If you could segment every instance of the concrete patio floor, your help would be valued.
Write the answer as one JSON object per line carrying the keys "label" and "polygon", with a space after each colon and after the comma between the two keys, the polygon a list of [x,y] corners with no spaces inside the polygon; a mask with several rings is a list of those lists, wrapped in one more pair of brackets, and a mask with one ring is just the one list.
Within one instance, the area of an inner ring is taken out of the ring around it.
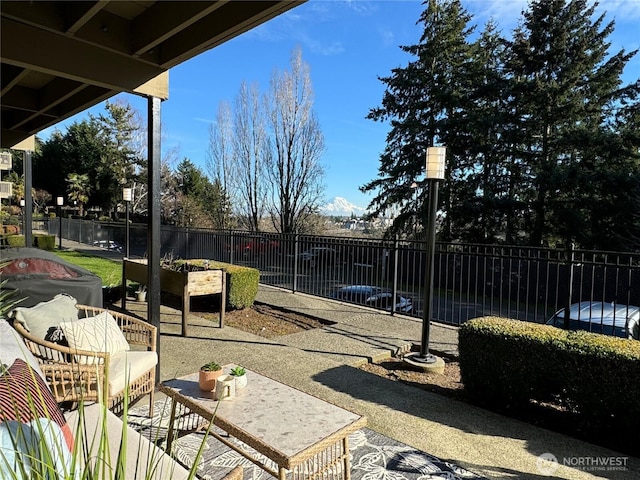
{"label": "concrete patio floor", "polygon": [[[573,479],[600,478],[624,479],[637,478],[640,473],[640,460],[515,420],[457,401],[367,373],[357,368],[359,363],[386,357],[420,338],[421,323],[413,319],[385,314],[304,295],[261,286],[258,301],[302,312],[336,322],[323,328],[289,335],[270,340],[226,326],[222,330],[210,321],[191,314],[189,338],[180,336],[181,312],[162,306],[160,351],[161,381],[190,373],[209,360],[239,364],[347,409],[367,416],[369,428],[404,443],[489,478],[509,478],[536,479],[544,477],[544,464],[539,464],[540,454],[551,453],[561,462],[587,462],[602,458],[625,457],[625,470],[586,470],[559,465],[550,477]],[[431,332],[433,349],[456,353],[457,329],[435,325]],[[137,314],[146,315],[146,304],[129,302],[129,309]]]}

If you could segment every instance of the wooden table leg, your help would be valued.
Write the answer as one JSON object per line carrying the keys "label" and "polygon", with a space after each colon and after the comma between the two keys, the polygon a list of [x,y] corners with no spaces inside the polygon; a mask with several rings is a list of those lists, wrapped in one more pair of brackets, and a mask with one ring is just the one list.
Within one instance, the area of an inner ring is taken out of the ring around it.
{"label": "wooden table leg", "polygon": [[187,336],[187,323],[190,310],[190,299],[188,287],[189,286],[185,286],[183,293],[182,317],[182,336],[185,337]]}
{"label": "wooden table leg", "polygon": [[349,453],[348,436],[345,436],[342,442],[343,452],[343,459],[344,476],[345,480],[350,480],[350,464]]}
{"label": "wooden table leg", "polygon": [[174,439],[175,433],[175,419],[176,409],[177,403],[175,399],[172,399],[172,402],[169,427],[167,437],[167,446],[166,450],[167,454],[171,455],[171,447]]}

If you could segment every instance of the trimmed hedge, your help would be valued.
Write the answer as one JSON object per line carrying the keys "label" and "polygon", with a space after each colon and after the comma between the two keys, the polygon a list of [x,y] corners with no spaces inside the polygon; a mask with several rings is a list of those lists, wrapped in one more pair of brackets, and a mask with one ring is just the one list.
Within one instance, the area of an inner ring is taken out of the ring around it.
{"label": "trimmed hedge", "polygon": [[33,236],[34,245],[38,248],[51,251],[55,249],[56,238],[55,235],[38,234]]}
{"label": "trimmed hedge", "polygon": [[494,317],[484,317],[466,322],[459,328],[459,347],[461,378],[467,392],[475,402],[501,408],[517,408],[533,400],[543,402],[551,400],[566,406],[580,421],[584,430],[635,439],[636,445],[640,445],[640,348],[640,342],[581,331],[577,332],[563,330],[550,326]]}
{"label": "trimmed hedge", "polygon": [[[234,265],[226,263],[213,261],[209,261],[209,268],[216,269],[221,269],[226,272],[227,276],[226,280],[227,284],[227,308],[240,309],[251,307],[254,303],[258,292],[259,276],[259,270],[253,268]],[[198,266],[203,267],[204,263],[204,259],[188,260],[188,263]]]}
{"label": "trimmed hedge", "polygon": [[9,247],[24,247],[25,245],[25,239],[24,235],[8,235],[5,237],[6,243]]}

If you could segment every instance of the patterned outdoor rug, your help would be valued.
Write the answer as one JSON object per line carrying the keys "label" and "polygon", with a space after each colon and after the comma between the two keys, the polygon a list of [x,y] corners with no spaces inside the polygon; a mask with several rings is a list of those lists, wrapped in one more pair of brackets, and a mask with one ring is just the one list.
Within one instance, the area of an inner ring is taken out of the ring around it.
{"label": "patterned outdoor rug", "polygon": [[[349,440],[351,459],[351,479],[356,480],[416,480],[439,479],[455,480],[484,478],[453,464],[441,460],[435,457],[366,428],[351,434]],[[198,476],[205,479],[216,480],[222,477],[238,464],[244,467],[244,480],[274,480],[272,476],[214,438],[208,437],[198,467]],[[166,401],[157,401],[154,405],[154,419],[147,418],[148,405],[142,405],[132,408],[128,415],[129,425],[164,448],[171,405]],[[192,465],[204,437],[204,433],[192,433],[175,441],[173,445],[174,456],[182,463],[188,467]],[[228,440],[262,461],[270,467],[277,470],[277,465],[248,446],[231,437],[227,437]],[[216,430],[218,434],[223,434],[221,430]]]}

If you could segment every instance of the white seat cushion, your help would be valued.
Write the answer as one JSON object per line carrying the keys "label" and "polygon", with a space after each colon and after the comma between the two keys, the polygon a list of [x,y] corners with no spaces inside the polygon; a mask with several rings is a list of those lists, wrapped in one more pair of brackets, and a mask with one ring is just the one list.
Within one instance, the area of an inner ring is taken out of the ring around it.
{"label": "white seat cushion", "polygon": [[147,371],[155,367],[158,362],[158,357],[156,352],[139,351],[127,351],[120,352],[110,357],[109,368],[109,392],[112,395],[123,390],[130,380],[134,380]]}
{"label": "white seat cushion", "polygon": [[[127,435],[124,478],[129,479],[166,479],[179,480],[188,478],[188,472],[180,465],[169,457],[166,453],[130,427],[126,426],[119,418],[98,403],[82,406],[84,422],[82,429],[83,441],[76,434],[76,443],[81,442],[92,447],[89,455],[80,455],[81,459],[88,456],[93,464],[100,461],[114,469],[118,456],[118,451],[122,442],[123,427],[127,429]],[[76,433],[79,419],[79,412],[75,410],[64,414],[74,433]],[[109,449],[109,460],[104,450],[100,451],[98,447],[103,423],[105,426]],[[111,474],[107,474],[106,478],[116,478]],[[147,478],[146,474],[149,472],[153,472]]]}

